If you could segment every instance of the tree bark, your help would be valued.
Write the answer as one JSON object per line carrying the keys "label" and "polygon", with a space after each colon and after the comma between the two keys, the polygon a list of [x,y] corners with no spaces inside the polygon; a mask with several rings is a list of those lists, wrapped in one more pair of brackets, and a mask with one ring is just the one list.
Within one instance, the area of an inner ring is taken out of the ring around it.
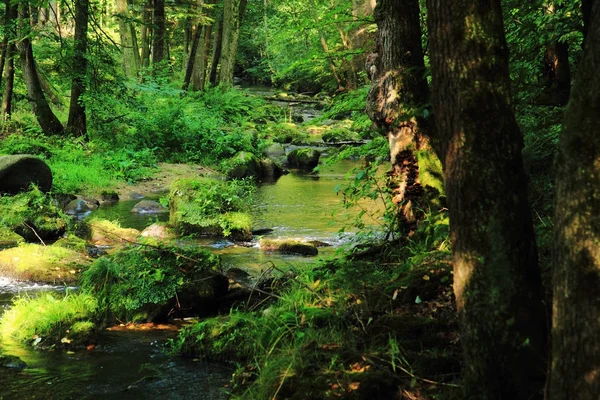
{"label": "tree bark", "polygon": [[571,88],[571,76],[569,64],[568,44],[563,42],[555,42],[547,46],[543,61],[543,81],[545,88],[544,96],[547,98],[545,103],[553,105],[562,106],[567,104],[569,99]]}
{"label": "tree bark", "polygon": [[[376,53],[369,55],[367,67],[372,83],[367,100],[367,112],[370,118],[388,139],[392,166],[389,184],[393,192],[393,200],[397,207],[400,236],[406,238],[414,231],[424,205],[422,201],[423,189],[417,157],[418,152],[428,152],[435,158],[429,145],[432,125],[423,116],[423,111],[430,98],[429,89],[425,77],[425,69],[421,39],[421,32],[418,0],[379,0],[373,16],[378,27],[376,42]],[[425,168],[424,173],[432,173]],[[442,187],[439,181],[435,186]]]}
{"label": "tree bark", "polygon": [[223,23],[221,54],[219,77],[219,85],[230,88],[233,84],[234,69],[239,38],[240,28],[240,23],[246,6],[247,0],[224,0]]}
{"label": "tree bark", "polygon": [[600,395],[600,348],[598,337],[600,325],[600,215],[600,137],[597,133],[597,127],[600,122],[600,79],[596,67],[600,61],[600,4],[596,1],[593,6],[583,57],[579,66],[570,102],[565,113],[563,129],[560,139],[556,185],[556,202],[554,220],[552,361],[549,396],[549,400],[596,400]]}
{"label": "tree bark", "polygon": [[121,48],[123,56],[123,69],[126,77],[131,78],[135,77],[137,73],[136,68],[132,39],[128,21],[129,17],[129,12],[127,2],[127,0],[116,0],[116,7],[119,30]]}
{"label": "tree bark", "polygon": [[547,314],[545,309],[534,234],[527,195],[527,180],[521,156],[523,140],[511,107],[507,49],[499,0],[427,0],[430,38],[433,104],[444,167],[445,184],[449,211],[454,264],[454,290],[462,334],[461,339],[464,356],[464,399],[541,399],[546,375],[547,341]]}
{"label": "tree bark", "polygon": [[214,87],[217,83],[217,78],[218,66],[220,62],[222,49],[223,27],[223,19],[222,14],[217,23],[217,27],[213,43],[213,52],[211,62],[211,67],[209,77],[209,81]]}
{"label": "tree bark", "polygon": [[150,37],[148,28],[151,24],[151,10],[149,4],[152,0],[148,0],[143,4],[142,17],[142,24],[140,36],[141,46],[142,50],[141,55],[141,65],[144,69],[149,67],[150,53]]}
{"label": "tree bark", "polygon": [[5,34],[6,52],[4,57],[6,66],[4,72],[5,81],[4,85],[1,114],[2,121],[5,121],[9,119],[12,112],[12,106],[14,82],[14,75],[15,71],[14,66],[14,58],[16,54],[16,47],[15,43],[17,38],[16,23],[18,16],[17,5],[11,5],[10,0],[7,0],[5,4],[6,5],[5,26]]}
{"label": "tree bark", "polygon": [[193,73],[192,76],[192,86],[194,91],[204,90],[206,81],[206,72],[208,61],[210,46],[210,42],[212,30],[212,25],[205,25],[202,30],[203,36],[201,41],[197,50]]}
{"label": "tree bark", "polygon": [[85,136],[87,132],[86,117],[86,110],[82,97],[85,92],[87,71],[87,35],[89,11],[89,0],[75,0],[75,24],[74,51],[72,65],[72,78],[71,97],[67,127],[68,131],[77,136]]}
{"label": "tree bark", "polygon": [[[48,104],[44,95],[36,69],[31,42],[28,36],[28,29],[21,33],[21,39],[18,44],[18,48],[20,53],[21,67],[25,84],[27,89],[28,99],[32,107],[34,113],[43,132],[47,134],[58,134],[63,132],[63,127],[58,119],[54,114]],[[19,18],[24,26],[29,26],[29,15],[28,4],[21,4],[20,9]]]}
{"label": "tree bark", "polygon": [[152,47],[152,62],[155,66],[165,59],[165,39],[166,35],[165,14],[165,4],[164,0],[154,0],[153,36]]}
{"label": "tree bark", "polygon": [[200,38],[203,37],[205,27],[200,24],[197,24],[191,43],[188,59],[182,90],[187,91],[190,84],[195,67],[196,61],[196,55],[200,41]]}

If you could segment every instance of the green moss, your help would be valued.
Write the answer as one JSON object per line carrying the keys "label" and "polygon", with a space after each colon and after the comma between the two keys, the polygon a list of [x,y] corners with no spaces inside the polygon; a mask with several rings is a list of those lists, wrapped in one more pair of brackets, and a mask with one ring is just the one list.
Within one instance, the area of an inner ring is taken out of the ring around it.
{"label": "green moss", "polygon": [[94,219],[88,222],[90,229],[90,239],[92,243],[99,245],[112,245],[121,243],[134,242],[142,233],[136,229],[130,228],[122,228],[117,221],[102,220]]}
{"label": "green moss", "polygon": [[135,321],[163,319],[173,311],[178,309],[200,312],[204,304],[203,299],[209,301],[221,295],[227,288],[227,280],[214,273],[219,267],[219,259],[206,250],[190,248],[166,247],[159,248],[135,246],[122,249],[113,255],[100,258],[83,274],[82,290],[98,298],[103,317],[110,321]]}
{"label": "green moss", "polygon": [[24,242],[24,238],[11,230],[7,226],[0,225],[0,248],[4,248],[13,247],[18,245]]}
{"label": "green moss", "polygon": [[191,179],[181,180],[174,183],[169,197],[170,215],[170,224],[184,234],[195,234],[231,237],[237,240],[249,240],[251,236],[251,216],[243,212],[248,210],[252,192],[254,188],[249,184],[242,181],[226,182],[205,178],[203,179]]}
{"label": "green moss", "polygon": [[61,247],[73,250],[82,253],[86,253],[87,242],[83,239],[71,234],[63,237],[56,241],[53,246]]}
{"label": "green moss", "polygon": [[293,240],[282,240],[264,239],[260,239],[260,249],[264,251],[272,251],[284,253],[298,254],[308,256],[315,256],[318,254],[318,250],[314,244],[310,243]]}
{"label": "green moss", "polygon": [[443,171],[441,163],[438,157],[433,153],[425,150],[417,153],[417,159],[419,167],[419,178],[422,186],[429,186],[436,189],[441,194],[445,194],[444,188]]}
{"label": "green moss", "polygon": [[20,235],[29,241],[38,242],[40,237],[44,240],[58,237],[67,230],[71,218],[64,214],[56,202],[49,195],[42,193],[38,188],[34,188],[30,191],[13,196],[4,196],[0,197],[0,225],[4,226]]}
{"label": "green moss", "polygon": [[240,152],[228,162],[228,167],[227,178],[232,179],[254,178],[257,179],[261,177],[261,166],[260,161],[254,154],[247,152]]}
{"label": "green moss", "polygon": [[68,294],[62,298],[55,294],[47,293],[35,298],[22,297],[17,299],[12,307],[4,313],[0,325],[0,334],[3,339],[11,339],[39,346],[54,346],[73,347],[88,344],[94,341],[95,324],[91,322],[97,309],[97,300],[88,294]]}
{"label": "green moss", "polygon": [[35,244],[22,244],[21,246],[0,251],[0,274],[17,279],[48,283],[74,282],[77,279],[78,273],[89,261],[88,257],[77,251],[62,247],[59,245],[46,246]]}

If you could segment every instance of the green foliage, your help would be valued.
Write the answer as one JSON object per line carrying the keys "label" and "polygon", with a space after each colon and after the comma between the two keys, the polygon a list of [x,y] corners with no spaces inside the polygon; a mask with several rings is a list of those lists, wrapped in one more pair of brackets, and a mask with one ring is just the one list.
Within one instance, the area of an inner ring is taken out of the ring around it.
{"label": "green foliage", "polygon": [[37,297],[21,297],[16,299],[13,306],[3,314],[0,324],[0,333],[3,339],[12,339],[37,346],[49,347],[54,346],[74,346],[86,344],[93,340],[95,326],[93,322],[98,306],[96,299],[90,295],[69,293],[60,296],[56,294],[44,293]]}
{"label": "green foliage", "polygon": [[324,110],[323,116],[316,120],[332,119],[336,120],[349,118],[353,123],[350,127],[351,131],[355,132],[362,138],[372,138],[376,133],[372,128],[372,123],[365,111],[365,105],[370,86],[363,86],[355,90],[350,91],[334,97]]}
{"label": "green foliage", "polygon": [[197,286],[196,293],[200,294],[207,277],[219,267],[219,259],[206,250],[193,248],[136,246],[123,249],[113,255],[99,258],[82,276],[82,291],[89,293],[98,299],[99,308],[103,314],[103,318],[108,321],[118,320],[125,321],[153,320],[155,318],[164,318],[171,307],[168,303],[172,301],[193,283]]}
{"label": "green foliage", "polygon": [[250,234],[251,222],[250,217],[243,213],[249,210],[254,186],[248,181],[242,180],[222,181],[206,178],[200,179],[183,179],[174,183],[169,197],[169,202],[171,213],[170,223],[186,233],[214,234],[218,235],[229,236],[234,233],[240,233],[245,239]]}
{"label": "green foliage", "polygon": [[36,231],[40,234],[51,232],[62,232],[66,230],[72,218],[65,215],[57,204],[49,195],[42,192],[36,187],[32,187],[31,191],[18,194],[14,196],[4,196],[0,197],[0,224],[26,237],[33,237],[32,229]]}

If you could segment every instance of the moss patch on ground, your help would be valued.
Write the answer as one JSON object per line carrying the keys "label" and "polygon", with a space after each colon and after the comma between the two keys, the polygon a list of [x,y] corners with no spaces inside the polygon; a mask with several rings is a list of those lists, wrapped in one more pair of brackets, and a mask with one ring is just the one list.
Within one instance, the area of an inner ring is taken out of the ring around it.
{"label": "moss patch on ground", "polygon": [[136,240],[141,234],[139,230],[131,228],[122,228],[117,221],[101,220],[93,220],[89,222],[90,232],[90,241],[96,245],[110,245],[121,244],[129,242],[135,242]]}
{"label": "moss patch on ground", "polygon": [[79,273],[90,261],[86,255],[77,251],[57,245],[46,246],[35,244],[22,244],[20,246],[0,251],[0,275],[20,280],[26,280],[35,282],[56,284],[61,283],[71,283],[76,281]]}
{"label": "moss patch on ground", "polygon": [[315,256],[318,254],[318,250],[316,246],[312,243],[293,240],[261,239],[259,246],[262,251],[286,253],[291,254],[298,254],[308,256]]}

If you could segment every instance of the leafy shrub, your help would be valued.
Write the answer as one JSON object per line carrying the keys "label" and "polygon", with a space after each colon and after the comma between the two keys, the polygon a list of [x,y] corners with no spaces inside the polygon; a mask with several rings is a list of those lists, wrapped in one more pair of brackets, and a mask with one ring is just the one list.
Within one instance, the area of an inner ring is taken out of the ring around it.
{"label": "leafy shrub", "polygon": [[[214,279],[214,271],[219,268],[219,259],[206,250],[193,248],[186,248],[137,246],[124,249],[113,255],[100,258],[82,275],[82,290],[96,297],[106,320],[134,321],[164,319],[173,308],[182,307],[194,307],[198,297],[214,298],[222,288],[219,287],[220,281]],[[188,298],[193,292],[196,298]]]}

